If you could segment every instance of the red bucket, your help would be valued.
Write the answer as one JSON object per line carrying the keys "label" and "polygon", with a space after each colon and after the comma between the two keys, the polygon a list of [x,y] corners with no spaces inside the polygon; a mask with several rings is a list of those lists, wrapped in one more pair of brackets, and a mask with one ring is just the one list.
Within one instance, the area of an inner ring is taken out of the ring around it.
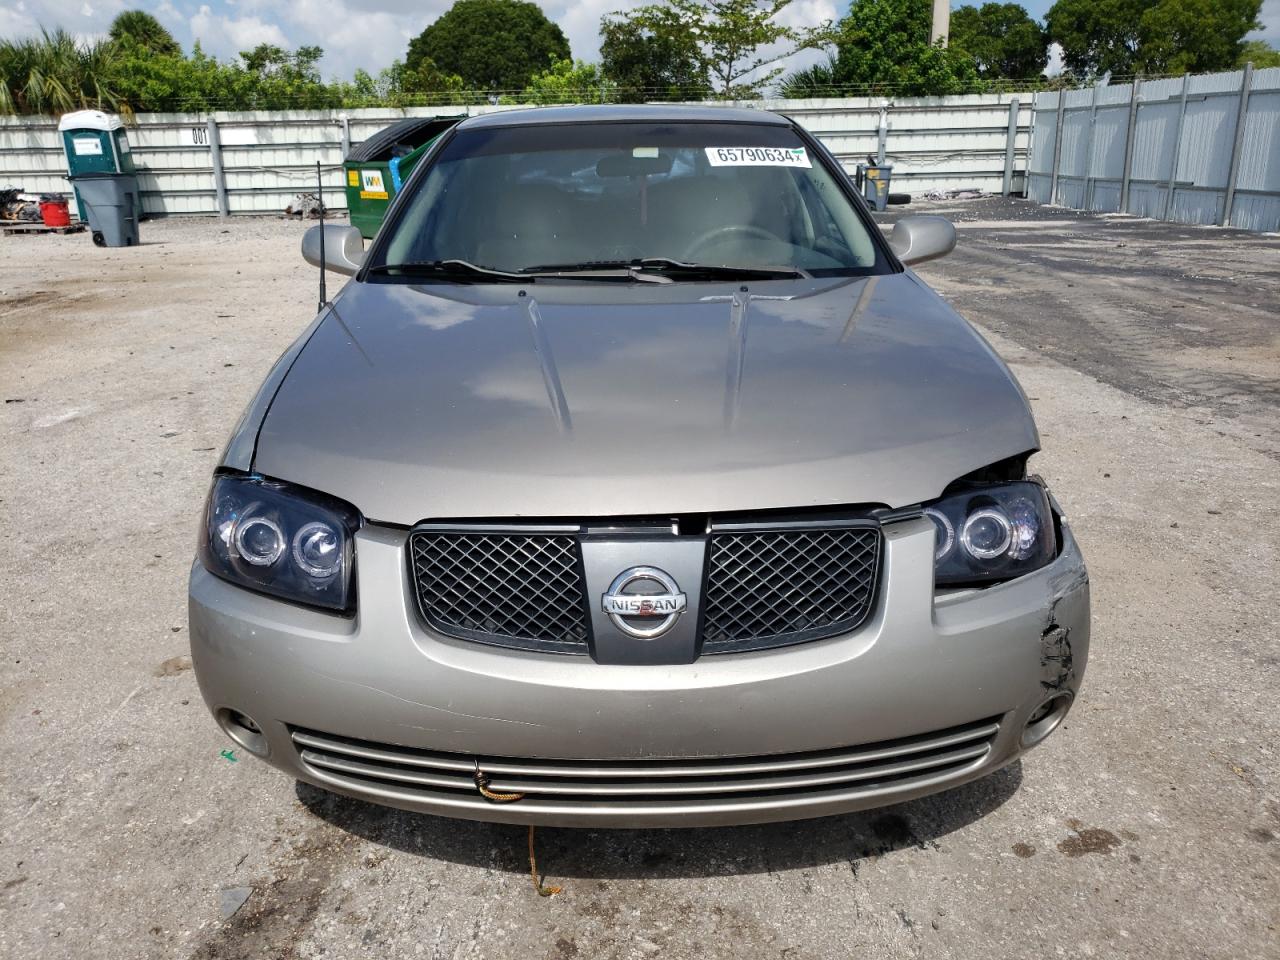
{"label": "red bucket", "polygon": [[39,207],[43,223],[50,227],[65,227],[70,225],[69,203],[65,198],[54,201],[40,201]]}

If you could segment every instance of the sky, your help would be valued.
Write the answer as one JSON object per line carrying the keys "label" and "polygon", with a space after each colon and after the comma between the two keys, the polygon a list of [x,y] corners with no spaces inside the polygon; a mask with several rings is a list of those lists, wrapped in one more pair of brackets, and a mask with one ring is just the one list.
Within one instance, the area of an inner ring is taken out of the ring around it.
{"label": "sky", "polygon": [[[304,45],[319,45],[326,51],[321,66],[325,78],[349,78],[358,66],[374,73],[404,55],[408,42],[449,6],[453,0],[0,0],[0,38],[11,39],[60,26],[81,37],[104,35],[113,17],[125,9],[143,9],[155,15],[188,51],[197,38],[206,52],[225,59],[264,42],[291,49]],[[575,58],[598,60],[598,22],[604,13],[641,5],[648,0],[538,0],[548,16],[563,28]],[[847,8],[849,0],[793,0],[784,17],[791,25],[809,25],[840,17]],[[1280,0],[1264,0],[1262,13],[1263,29],[1256,35],[1280,48]],[[1031,15],[1041,18],[1054,0],[1022,0]],[[784,65],[793,69],[813,61],[818,56],[811,51]]]}

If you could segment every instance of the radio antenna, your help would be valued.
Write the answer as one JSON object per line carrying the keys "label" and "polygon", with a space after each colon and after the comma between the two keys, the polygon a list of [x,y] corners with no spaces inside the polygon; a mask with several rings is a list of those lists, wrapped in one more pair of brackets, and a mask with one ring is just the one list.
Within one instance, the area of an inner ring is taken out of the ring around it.
{"label": "radio antenna", "polygon": [[319,240],[320,275],[319,286],[319,310],[323,310],[327,304],[326,283],[326,265],[324,220],[325,210],[323,200],[323,188],[320,161],[316,161],[317,181],[317,198],[319,206],[320,231]]}

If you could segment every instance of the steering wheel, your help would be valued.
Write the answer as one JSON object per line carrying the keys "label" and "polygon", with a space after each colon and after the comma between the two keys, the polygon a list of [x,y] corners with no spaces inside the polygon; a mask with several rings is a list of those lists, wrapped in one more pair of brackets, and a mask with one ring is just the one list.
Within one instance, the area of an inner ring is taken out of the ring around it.
{"label": "steering wheel", "polygon": [[754,225],[732,224],[713,228],[703,233],[696,238],[686,247],[685,256],[694,260],[693,254],[714,243],[736,235],[774,242],[781,241],[777,235],[763,228]]}

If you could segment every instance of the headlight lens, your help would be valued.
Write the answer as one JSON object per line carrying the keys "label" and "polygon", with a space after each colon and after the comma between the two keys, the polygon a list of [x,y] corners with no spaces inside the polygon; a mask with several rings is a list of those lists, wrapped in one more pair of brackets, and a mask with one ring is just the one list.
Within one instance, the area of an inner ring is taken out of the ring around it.
{"label": "headlight lens", "polygon": [[1046,490],[1038,481],[1021,481],[995,485],[976,485],[945,497],[927,506],[924,513],[935,525],[935,582],[940,585],[976,584],[1011,579],[1049,564],[1056,553],[1057,542],[1053,518]]}
{"label": "headlight lens", "polygon": [[239,585],[296,602],[344,611],[353,609],[352,569],[354,562],[353,538],[361,523],[357,511],[342,502],[260,478],[220,475],[215,478],[208,501],[199,550],[201,562],[210,572]]}

